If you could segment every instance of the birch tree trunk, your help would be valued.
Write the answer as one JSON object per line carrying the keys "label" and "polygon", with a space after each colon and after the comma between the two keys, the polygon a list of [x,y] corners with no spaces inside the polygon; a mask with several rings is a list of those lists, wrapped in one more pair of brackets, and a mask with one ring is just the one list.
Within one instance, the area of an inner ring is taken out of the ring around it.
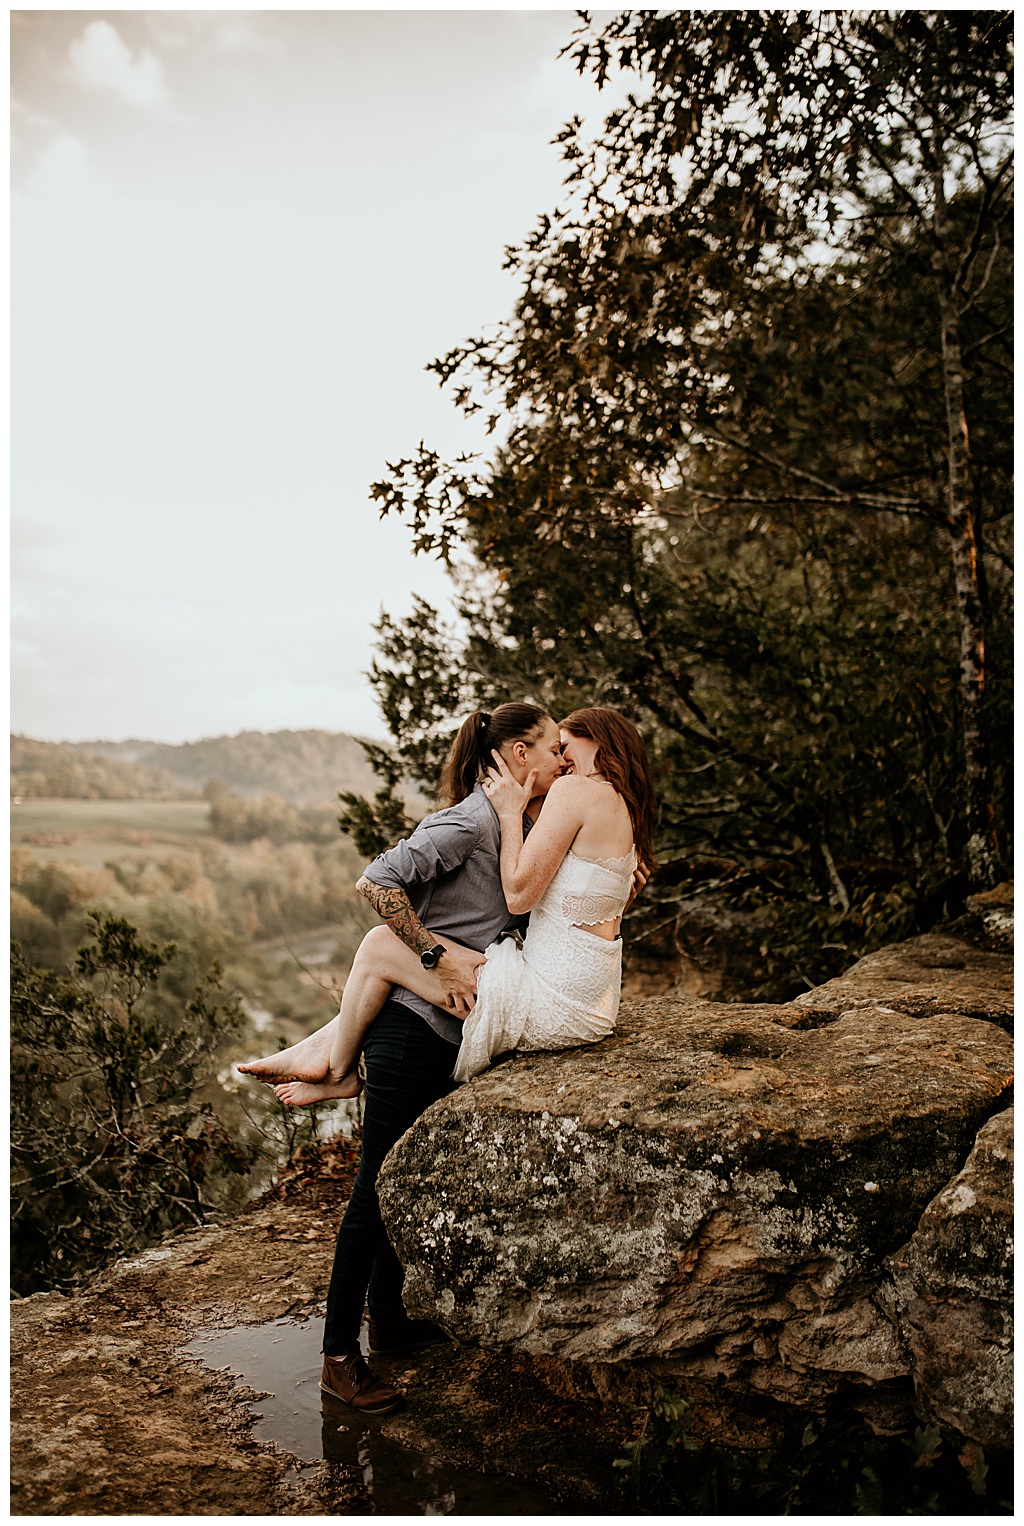
{"label": "birch tree trunk", "polygon": [[933,180],[935,240],[932,259],[940,314],[942,365],[948,436],[947,510],[960,628],[960,686],[968,874],[972,890],[990,888],[999,879],[999,855],[995,832],[991,774],[984,709],[985,661],[985,628],[975,524],[970,502],[969,437],[964,401],[964,384],[957,288],[950,260],[950,227],[944,187],[944,155],[936,132]]}

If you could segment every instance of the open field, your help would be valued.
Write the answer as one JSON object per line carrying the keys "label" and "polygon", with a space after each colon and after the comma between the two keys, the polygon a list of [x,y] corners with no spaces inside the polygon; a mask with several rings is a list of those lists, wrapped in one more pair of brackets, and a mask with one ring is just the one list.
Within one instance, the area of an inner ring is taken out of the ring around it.
{"label": "open field", "polygon": [[207,831],[209,804],[204,800],[158,801],[148,800],[54,800],[26,800],[11,806],[12,831],[93,831],[106,828],[125,828],[172,834],[193,836]]}
{"label": "open field", "polygon": [[84,937],[83,909],[110,905],[149,935],[194,947],[196,961],[221,960],[259,1027],[285,1033],[292,1041],[332,1015],[359,939],[375,920],[353,888],[364,862],[350,841],[339,833],[327,840],[225,842],[210,829],[210,806],[205,800],[76,800],[48,798],[11,804],[12,931],[32,959],[63,969]]}
{"label": "open field", "polygon": [[34,857],[46,862],[73,859],[92,871],[102,869],[108,858],[146,858],[160,848],[189,848],[200,839],[210,840],[208,802],[201,800],[175,801],[128,800],[27,800],[11,806],[11,846],[29,849]]}

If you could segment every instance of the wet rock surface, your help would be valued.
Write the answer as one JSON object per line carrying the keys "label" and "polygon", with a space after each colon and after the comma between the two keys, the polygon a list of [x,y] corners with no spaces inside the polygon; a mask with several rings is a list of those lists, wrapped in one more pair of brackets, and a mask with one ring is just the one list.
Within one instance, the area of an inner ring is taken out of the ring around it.
{"label": "wet rock surface", "polygon": [[[314,1174],[287,1200],[262,1202],[227,1225],[189,1232],[111,1270],[85,1292],[38,1294],[12,1303],[12,1512],[27,1515],[282,1515],[439,1513],[429,1486],[419,1487],[413,1475],[446,1469],[474,1477],[477,1513],[590,1510],[618,1499],[612,1461],[630,1430],[631,1414],[586,1388],[576,1389],[556,1367],[547,1372],[512,1356],[450,1346],[374,1365],[408,1394],[406,1409],[368,1422],[328,1399],[315,1444],[296,1454],[253,1434],[261,1391],[185,1356],[198,1335],[322,1316],[340,1202],[338,1173],[328,1170],[326,1182]],[[312,1346],[309,1379],[319,1382],[318,1329],[302,1338]]]}
{"label": "wet rock surface", "polygon": [[851,1383],[871,1387],[899,1380],[911,1369],[897,1329],[878,1302],[885,1258],[911,1236],[926,1205],[962,1167],[980,1127],[1007,1096],[1011,1072],[1011,1041],[994,1024],[947,1013],[923,1023],[907,1014],[866,1007],[836,1018],[827,1008],[716,1005],[667,999],[624,1005],[616,1034],[600,1045],[558,1054],[516,1057],[460,1089],[425,1113],[389,1156],[379,1183],[385,1222],[407,1269],[406,1302],[470,1343],[605,1368],[610,1393],[622,1365],[794,1403],[813,1403]]}
{"label": "wet rock surface", "polygon": [[286,1479],[288,1459],[250,1444],[246,1393],[229,1377],[177,1362],[176,1352],[200,1327],[277,1317],[309,1306],[323,1296],[331,1231],[316,1216],[276,1204],[221,1227],[191,1232],[114,1268],[87,1291],[70,1297],[45,1293],[12,1303],[12,1510],[22,1514],[293,1514],[297,1495]]}
{"label": "wet rock surface", "polygon": [[1013,955],[980,948],[960,938],[940,933],[930,933],[882,949],[863,958],[842,975],[797,998],[796,1005],[839,1014],[876,1006],[919,1018],[954,1013],[989,1021],[1012,1032],[1013,1020]]}
{"label": "wet rock surface", "polygon": [[915,1385],[920,1407],[940,1424],[952,1426],[985,1446],[1012,1446],[1013,1384],[1013,1107],[995,1116],[980,1132],[965,1166],[928,1205],[911,1240],[891,1258],[896,1316],[905,1342],[912,1355]]}

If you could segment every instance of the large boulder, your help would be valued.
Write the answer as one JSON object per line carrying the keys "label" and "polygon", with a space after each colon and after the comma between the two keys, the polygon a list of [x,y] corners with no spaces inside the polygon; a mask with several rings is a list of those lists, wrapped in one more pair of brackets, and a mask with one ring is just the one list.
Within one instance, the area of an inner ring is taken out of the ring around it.
{"label": "large boulder", "polygon": [[932,1017],[941,1013],[956,1013],[993,1022],[1011,1032],[1013,1023],[1013,962],[1011,954],[981,950],[958,938],[932,932],[882,949],[863,957],[844,974],[798,997],[795,1005],[838,1014],[869,1007],[883,1007],[915,1017]]}
{"label": "large boulder", "polygon": [[924,1208],[963,1165],[979,1128],[1004,1099],[1011,1076],[1011,1041],[997,1026],[955,1014],[941,1014],[924,1023],[904,1013],[866,1008],[841,1017],[808,1007],[723,1005],[667,998],[622,1006],[617,1033],[599,1045],[558,1053],[515,1057],[430,1108],[391,1152],[378,1181],[386,1225],[407,1272],[406,1303],[470,1343],[585,1364],[630,1364],[796,1402],[815,1401],[847,1384],[884,1385],[910,1370],[899,1334],[878,1301],[885,1258],[912,1237]]}
{"label": "large boulder", "polygon": [[986,1446],[1012,1447],[1013,1436],[1013,1111],[1012,1106],[985,1124],[964,1167],[928,1205],[911,1240],[890,1259],[896,1315],[911,1361],[919,1408],[940,1424],[950,1426]]}

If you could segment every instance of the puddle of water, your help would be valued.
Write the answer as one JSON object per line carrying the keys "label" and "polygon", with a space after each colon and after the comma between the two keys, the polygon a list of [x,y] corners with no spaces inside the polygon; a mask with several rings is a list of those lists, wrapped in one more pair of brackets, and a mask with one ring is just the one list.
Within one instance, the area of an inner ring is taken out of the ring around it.
{"label": "puddle of water", "polygon": [[457,1470],[438,1458],[412,1450],[381,1434],[380,1420],[362,1416],[321,1394],[319,1387],[321,1321],[278,1320],[267,1324],[206,1332],[181,1350],[181,1354],[214,1370],[229,1370],[258,1392],[270,1394],[250,1405],[257,1419],[253,1429],[255,1439],[270,1442],[304,1460],[325,1459],[360,1469],[374,1514],[408,1514],[549,1515],[558,1511],[548,1495],[530,1485],[503,1476]]}

